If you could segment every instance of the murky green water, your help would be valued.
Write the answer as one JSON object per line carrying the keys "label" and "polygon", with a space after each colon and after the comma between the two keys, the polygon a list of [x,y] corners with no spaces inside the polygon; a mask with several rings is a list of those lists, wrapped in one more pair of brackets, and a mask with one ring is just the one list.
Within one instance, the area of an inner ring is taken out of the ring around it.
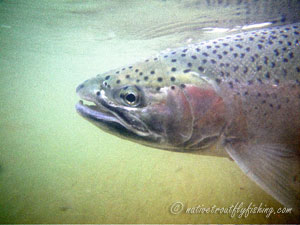
{"label": "murky green water", "polygon": [[78,99],[75,93],[76,86],[84,80],[96,74],[137,60],[155,53],[164,48],[177,45],[192,34],[185,31],[166,35],[163,30],[174,31],[171,21],[178,20],[192,21],[199,11],[199,7],[181,8],[181,1],[87,1],[83,3],[79,1],[0,1],[0,145],[0,223],[277,223],[296,222],[295,217],[286,214],[272,215],[268,218],[263,214],[254,214],[241,218],[237,215],[232,218],[227,214],[198,214],[192,215],[181,212],[175,215],[169,212],[173,202],[182,202],[185,208],[199,205],[225,207],[242,202],[246,208],[250,203],[277,208],[281,206],[241,172],[237,165],[228,159],[167,152],[140,146],[105,133],[84,120],[76,113],[74,106]]}

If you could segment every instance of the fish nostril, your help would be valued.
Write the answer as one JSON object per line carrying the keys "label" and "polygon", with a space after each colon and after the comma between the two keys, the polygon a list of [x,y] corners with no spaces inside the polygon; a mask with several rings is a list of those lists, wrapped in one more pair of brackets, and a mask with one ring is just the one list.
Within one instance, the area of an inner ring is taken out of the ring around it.
{"label": "fish nostril", "polygon": [[80,84],[76,89],[76,93],[77,92],[84,87],[84,84]]}

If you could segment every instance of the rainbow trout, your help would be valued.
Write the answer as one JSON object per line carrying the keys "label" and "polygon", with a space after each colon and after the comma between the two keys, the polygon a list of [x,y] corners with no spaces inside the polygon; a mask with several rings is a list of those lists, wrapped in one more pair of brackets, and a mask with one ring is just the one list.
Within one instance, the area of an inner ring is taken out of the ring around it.
{"label": "rainbow trout", "polygon": [[[156,148],[188,153],[230,156],[245,173],[276,199],[286,206],[291,207],[297,212],[300,205],[300,43],[300,23],[289,25],[260,29],[188,46],[161,53],[153,58],[122,68],[104,73],[86,81],[77,87],[76,91],[83,100],[94,103],[87,106],[82,100],[76,105],[77,112],[86,119],[102,129],[123,138]],[[208,147],[218,142],[223,147],[216,151]]]}

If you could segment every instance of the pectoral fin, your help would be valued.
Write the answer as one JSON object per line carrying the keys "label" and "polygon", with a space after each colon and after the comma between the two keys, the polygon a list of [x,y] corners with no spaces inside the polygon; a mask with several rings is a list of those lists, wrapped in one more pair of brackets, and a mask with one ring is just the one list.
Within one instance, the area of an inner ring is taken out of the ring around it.
{"label": "pectoral fin", "polygon": [[292,207],[294,212],[299,213],[300,205],[300,158],[298,146],[294,149],[288,149],[283,146],[275,144],[256,144],[236,142],[238,143],[228,142],[225,146],[228,153],[245,173],[252,179],[262,187],[265,191],[271,195],[277,200],[287,207]]}

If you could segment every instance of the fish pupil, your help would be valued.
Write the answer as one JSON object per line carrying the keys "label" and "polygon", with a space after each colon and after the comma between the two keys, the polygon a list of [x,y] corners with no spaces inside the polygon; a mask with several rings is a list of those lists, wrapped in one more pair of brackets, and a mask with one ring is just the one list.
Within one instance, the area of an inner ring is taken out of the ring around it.
{"label": "fish pupil", "polygon": [[128,94],[127,94],[125,98],[127,102],[131,104],[135,102],[136,100],[136,98],[134,94],[130,93]]}

